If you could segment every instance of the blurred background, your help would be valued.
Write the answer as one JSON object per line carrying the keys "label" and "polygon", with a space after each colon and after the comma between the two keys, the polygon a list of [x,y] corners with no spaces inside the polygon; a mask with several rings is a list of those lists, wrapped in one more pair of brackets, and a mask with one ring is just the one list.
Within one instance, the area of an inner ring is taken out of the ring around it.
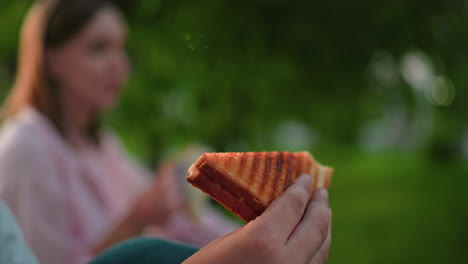
{"label": "blurred background", "polygon": [[[118,105],[105,118],[106,123],[117,131],[129,151],[152,167],[176,149],[193,142],[203,143],[219,151],[308,150],[319,160],[335,168],[330,194],[334,217],[333,243],[328,263],[467,263],[468,223],[468,38],[468,1],[454,0],[331,1],[241,0],[234,1],[204,0],[141,0],[122,2],[129,21],[129,50],[133,74]],[[4,99],[14,79],[19,28],[31,0],[3,0],[0,12],[0,100]]]}

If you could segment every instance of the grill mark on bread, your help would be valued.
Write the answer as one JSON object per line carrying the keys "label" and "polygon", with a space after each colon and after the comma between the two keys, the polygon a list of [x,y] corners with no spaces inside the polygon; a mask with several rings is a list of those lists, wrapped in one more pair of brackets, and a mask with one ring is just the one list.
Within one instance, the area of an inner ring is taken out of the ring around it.
{"label": "grill mark on bread", "polygon": [[275,179],[272,190],[270,199],[271,198],[277,195],[276,194],[278,186],[278,182],[281,178],[281,174],[283,161],[283,152],[277,152],[278,155],[276,155],[277,157],[276,168],[277,166],[275,173]]}
{"label": "grill mark on bread", "polygon": [[265,184],[267,183],[267,178],[268,178],[271,165],[271,158],[270,152],[267,152],[266,155],[266,160],[265,167],[262,174],[262,179],[261,184],[259,188],[259,195],[261,198],[261,196],[266,188]]}
{"label": "grill mark on bread", "polygon": [[238,175],[239,178],[243,178],[244,176],[245,167],[246,157],[246,153],[244,152],[241,157],[239,166]]}
{"label": "grill mark on bread", "polygon": [[281,173],[283,160],[282,161],[283,153],[284,152],[277,152],[278,156],[279,156],[277,162],[276,166],[277,176]]}
{"label": "grill mark on bread", "polygon": [[[284,189],[288,187],[291,183],[291,180],[292,168],[297,168],[297,166],[294,166],[295,164],[296,163],[292,153],[288,153],[288,161],[289,165],[287,171],[286,177],[286,181],[284,187],[281,189]],[[296,174],[301,172],[300,171],[300,170],[298,170]]]}
{"label": "grill mark on bread", "polygon": [[272,198],[276,198],[278,197],[283,193],[287,186],[288,177],[290,177],[291,171],[294,165],[291,161],[291,156],[292,154],[288,151],[286,151],[282,153],[282,164],[281,177],[277,180],[279,181],[275,192],[275,196]]}
{"label": "grill mark on bread", "polygon": [[249,174],[247,180],[247,181],[249,185],[252,184],[254,177],[257,172],[259,160],[260,153],[253,153],[253,162],[251,170],[250,169]]}

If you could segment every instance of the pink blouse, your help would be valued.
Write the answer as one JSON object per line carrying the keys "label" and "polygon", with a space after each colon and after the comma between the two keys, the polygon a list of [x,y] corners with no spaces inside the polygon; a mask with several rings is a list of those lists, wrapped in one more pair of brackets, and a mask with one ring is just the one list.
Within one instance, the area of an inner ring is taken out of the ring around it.
{"label": "pink blouse", "polygon": [[[92,255],[90,251],[124,215],[150,179],[150,173],[144,170],[124,152],[118,140],[110,133],[104,134],[100,147],[84,146],[78,149],[70,147],[46,118],[33,108],[26,108],[15,118],[4,123],[0,136],[0,194],[15,215],[24,234],[26,240],[41,263],[86,263]],[[221,219],[215,220],[216,224],[211,223],[216,217],[209,217],[199,223],[191,223],[184,214],[172,216],[173,220],[159,232],[166,237],[202,246],[219,236],[231,231],[236,227]],[[212,225],[216,230],[210,230]]]}

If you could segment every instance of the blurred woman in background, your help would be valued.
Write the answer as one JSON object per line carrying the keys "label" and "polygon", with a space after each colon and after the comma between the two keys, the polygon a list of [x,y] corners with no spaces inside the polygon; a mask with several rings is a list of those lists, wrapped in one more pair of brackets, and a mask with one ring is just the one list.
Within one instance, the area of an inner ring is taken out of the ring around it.
{"label": "blurred woman in background", "polygon": [[[19,64],[16,81],[2,109],[3,125],[0,135],[0,195],[11,209],[18,221],[27,242],[41,263],[85,263],[93,255],[120,241],[141,234],[148,225],[164,228],[173,216],[184,212],[184,204],[169,164],[162,169],[154,181],[150,183],[150,174],[129,157],[111,131],[102,127],[99,120],[100,114],[114,105],[128,76],[129,68],[125,47],[126,43],[126,26],[121,13],[111,1],[101,0],[38,0],[27,15],[22,28],[19,53]],[[184,240],[200,246],[223,234],[189,222],[190,218],[185,217],[179,224],[186,227],[183,233],[169,238]]]}

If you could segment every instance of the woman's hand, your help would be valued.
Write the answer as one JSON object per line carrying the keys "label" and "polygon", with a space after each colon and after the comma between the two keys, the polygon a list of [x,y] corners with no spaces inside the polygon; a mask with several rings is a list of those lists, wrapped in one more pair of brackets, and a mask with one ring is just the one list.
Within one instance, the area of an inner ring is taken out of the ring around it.
{"label": "woman's hand", "polygon": [[171,164],[167,163],[162,166],[152,185],[137,199],[135,204],[127,216],[122,219],[103,239],[93,247],[93,253],[98,254],[113,245],[119,242],[141,234],[145,227],[152,225],[160,225],[165,223],[172,213],[180,209],[181,199],[179,192],[178,194],[176,183],[172,173],[173,169]]}
{"label": "woman's hand", "polygon": [[186,264],[236,263],[253,264],[265,263],[274,264],[290,263],[295,264],[317,264],[326,262],[331,240],[331,211],[328,205],[328,192],[324,189],[320,189],[315,192],[313,198],[309,202],[310,192],[309,194],[310,177],[303,175],[292,185],[286,190],[284,194],[274,201],[261,216],[236,231],[218,239],[202,249],[184,262]]}
{"label": "woman's hand", "polygon": [[173,164],[169,163],[166,163],[161,165],[161,166],[152,185],[149,189],[142,194],[136,202],[132,212],[132,218],[134,222],[142,226],[155,225],[160,225],[165,223],[172,213],[178,210],[182,207],[182,195],[177,187],[177,183],[173,173],[174,169]]}

